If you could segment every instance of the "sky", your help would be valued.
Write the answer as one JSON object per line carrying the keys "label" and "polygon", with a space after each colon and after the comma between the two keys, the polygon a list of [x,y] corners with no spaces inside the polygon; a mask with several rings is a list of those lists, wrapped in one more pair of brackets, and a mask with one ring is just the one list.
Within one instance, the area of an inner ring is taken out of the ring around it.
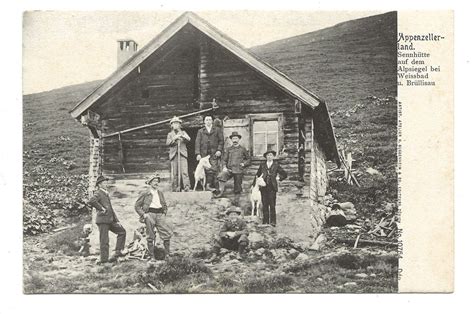
{"label": "sky", "polygon": [[[23,14],[23,94],[27,94],[45,91],[65,86],[103,79],[110,75],[116,69],[117,39],[133,38],[141,48],[178,17],[184,11],[28,11]],[[378,11],[197,11],[195,12],[226,34],[246,47],[250,47],[332,26],[341,22],[382,13]]]}

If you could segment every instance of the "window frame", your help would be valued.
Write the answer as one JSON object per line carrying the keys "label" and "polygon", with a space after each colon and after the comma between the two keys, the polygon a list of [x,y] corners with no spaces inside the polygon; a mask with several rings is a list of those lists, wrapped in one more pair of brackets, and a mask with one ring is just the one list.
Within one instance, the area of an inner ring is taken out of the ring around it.
{"label": "window frame", "polygon": [[277,154],[276,159],[280,158],[279,157],[279,153],[283,146],[283,119],[284,117],[282,113],[267,113],[263,114],[251,114],[247,115],[249,122],[249,131],[250,136],[249,143],[249,149],[252,160],[265,160],[264,156],[255,156],[254,151],[254,121],[277,121],[278,125],[277,138]]}

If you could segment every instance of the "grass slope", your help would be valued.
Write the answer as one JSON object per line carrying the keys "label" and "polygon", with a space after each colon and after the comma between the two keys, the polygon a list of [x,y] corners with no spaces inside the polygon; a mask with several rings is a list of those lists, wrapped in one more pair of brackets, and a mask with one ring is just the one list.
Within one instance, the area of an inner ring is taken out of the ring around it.
{"label": "grass slope", "polygon": [[286,74],[298,83],[326,100],[330,110],[335,111],[346,108],[370,95],[374,95],[378,97],[387,96],[397,96],[397,79],[396,75],[397,57],[396,53],[397,17],[396,11],[388,13],[344,22],[329,28],[277,41],[264,45],[251,48],[252,52]]}
{"label": "grass slope", "polygon": [[61,157],[68,161],[74,161],[78,166],[71,170],[72,174],[86,173],[88,168],[89,145],[88,140],[88,130],[70,116],[69,110],[92,91],[96,87],[100,84],[100,81],[95,81],[82,84],[69,86],[45,92],[33,94],[24,95],[23,100],[23,144],[24,156],[29,158],[24,158],[24,169],[30,169],[36,165],[40,164],[50,170],[60,173],[64,171],[64,165],[58,163],[48,162],[54,157]]}

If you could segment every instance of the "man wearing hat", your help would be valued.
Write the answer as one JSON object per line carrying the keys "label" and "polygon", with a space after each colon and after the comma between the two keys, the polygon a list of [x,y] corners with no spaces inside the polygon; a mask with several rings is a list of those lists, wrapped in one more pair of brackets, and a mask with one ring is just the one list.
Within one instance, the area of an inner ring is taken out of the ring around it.
{"label": "man wearing hat", "polygon": [[[122,251],[124,248],[126,237],[126,232],[120,223],[112,207],[108,190],[108,179],[103,176],[98,176],[96,183],[97,188],[92,198],[87,202],[96,209],[96,223],[99,229],[100,245],[100,259],[99,263],[113,262],[116,261],[119,256],[123,256]],[[113,255],[109,260],[109,230],[117,235],[116,247]]]}
{"label": "man wearing hat", "polygon": [[140,195],[135,204],[135,209],[140,218],[140,222],[145,223],[147,236],[147,244],[150,258],[154,258],[155,238],[156,240],[155,231],[155,227],[163,243],[165,251],[166,257],[168,257],[170,250],[170,240],[172,236],[172,229],[166,220],[167,206],[163,193],[159,189],[160,177],[156,174],[150,177],[146,182],[150,187],[149,189],[142,193]]}
{"label": "man wearing hat", "polygon": [[210,156],[209,161],[211,165],[211,169],[205,169],[206,175],[206,181],[211,188],[216,188],[217,183],[216,177],[219,170],[219,163],[223,150],[224,141],[222,129],[214,125],[214,117],[208,114],[203,117],[204,126],[198,130],[195,143],[195,148],[196,160],[199,161],[203,157]]}
{"label": "man wearing hat", "polygon": [[270,150],[263,155],[266,160],[260,164],[259,168],[257,172],[256,177],[260,177],[263,173],[263,178],[266,182],[266,186],[260,189],[262,200],[263,224],[270,224],[276,227],[276,194],[278,190],[277,177],[278,174],[280,182],[281,181],[287,178],[287,174],[278,163],[278,162],[273,159],[276,157],[276,151]]}
{"label": "man wearing hat", "polygon": [[172,188],[175,191],[180,191],[182,186],[178,186],[178,179],[180,175],[182,180],[184,191],[189,191],[190,187],[190,182],[188,172],[188,164],[187,160],[188,156],[187,150],[186,143],[190,141],[190,137],[185,131],[181,129],[182,120],[175,116],[171,119],[170,123],[172,131],[168,133],[166,144],[170,147],[169,153],[169,157],[171,162]]}
{"label": "man wearing hat", "polygon": [[218,235],[215,240],[214,247],[215,254],[218,254],[221,248],[225,248],[231,250],[238,250],[240,259],[245,256],[245,251],[247,247],[249,242],[248,237],[249,234],[247,228],[246,223],[241,217],[241,209],[235,206],[231,206],[226,212],[227,218],[223,225],[221,226],[220,231]]}
{"label": "man wearing hat", "polygon": [[234,179],[234,193],[239,195],[242,191],[242,182],[244,167],[248,166],[251,162],[249,154],[247,150],[239,144],[241,137],[242,136],[235,131],[228,137],[232,140],[232,145],[225,150],[222,161],[223,163],[223,168],[218,177],[219,188],[219,192],[215,197],[220,197],[223,195],[226,181],[233,177]]}

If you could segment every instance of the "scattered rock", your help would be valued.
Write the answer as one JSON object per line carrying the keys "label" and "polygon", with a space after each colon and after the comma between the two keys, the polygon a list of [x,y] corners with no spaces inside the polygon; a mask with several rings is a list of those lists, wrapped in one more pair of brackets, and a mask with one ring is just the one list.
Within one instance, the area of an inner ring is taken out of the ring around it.
{"label": "scattered rock", "polygon": [[354,220],[358,217],[355,215],[357,215],[355,207],[353,203],[349,202],[344,202],[340,203],[336,203],[332,205],[332,211],[342,211],[344,215],[347,220]]}
{"label": "scattered rock", "polygon": [[310,244],[309,242],[303,241],[301,242],[299,242],[295,243],[295,249],[302,251],[306,251],[309,248]]}
{"label": "scattered rock", "polygon": [[303,261],[309,259],[309,256],[303,253],[301,253],[296,257],[296,261]]}
{"label": "scattered rock", "polygon": [[319,251],[325,246],[327,241],[327,237],[324,234],[320,234],[312,245],[313,246],[309,247],[309,250],[318,251]]}
{"label": "scattered rock", "polygon": [[231,200],[227,198],[215,198],[217,199],[213,199],[213,203],[218,206],[219,206],[221,210],[229,208],[232,204]]}
{"label": "scattered rock", "polygon": [[354,276],[357,278],[364,279],[370,276],[365,273],[359,273]]}
{"label": "scattered rock", "polygon": [[373,168],[370,167],[366,169],[366,172],[371,175],[382,175],[381,172]]}
{"label": "scattered rock", "polygon": [[295,259],[299,254],[299,252],[295,249],[293,248],[289,250],[288,253],[291,258]]}
{"label": "scattered rock", "polygon": [[272,254],[276,261],[282,262],[286,261],[288,253],[289,252],[285,249],[276,249],[271,251]]}
{"label": "scattered rock", "polygon": [[248,239],[249,239],[250,245],[253,248],[261,248],[263,247],[265,243],[265,239],[263,235],[257,232],[250,232]]}
{"label": "scattered rock", "polygon": [[361,226],[353,224],[347,224],[345,227],[349,229],[360,229],[361,227]]}

